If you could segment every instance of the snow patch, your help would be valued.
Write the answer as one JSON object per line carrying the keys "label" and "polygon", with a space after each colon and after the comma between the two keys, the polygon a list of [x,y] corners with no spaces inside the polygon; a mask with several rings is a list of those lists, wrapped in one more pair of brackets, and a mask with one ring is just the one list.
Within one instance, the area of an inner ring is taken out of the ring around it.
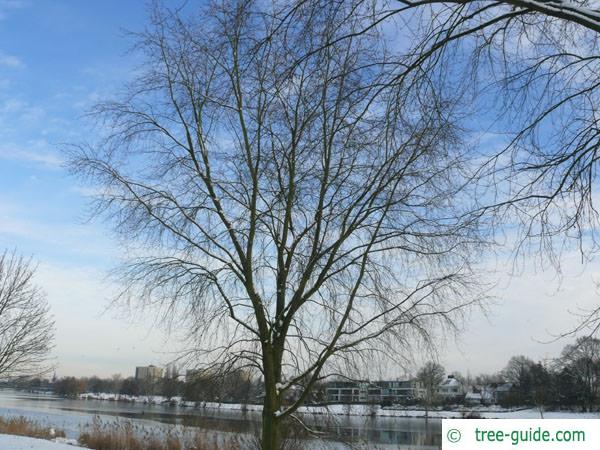
{"label": "snow patch", "polygon": [[37,439],[26,437],[10,435],[0,434],[0,449],[21,450],[73,450],[81,447],[70,445],[76,441],[65,439],[58,439],[55,441],[50,441]]}
{"label": "snow patch", "polygon": [[[369,416],[407,418],[424,418],[426,414],[425,410],[413,407],[390,407],[382,408],[378,405],[344,404],[331,404],[323,406],[300,406],[296,412],[303,414],[328,415]],[[169,403],[182,407],[236,411],[251,411],[262,412],[262,405],[250,404],[183,401],[182,397],[174,397],[169,401],[166,397],[158,396],[131,396],[115,394],[99,394],[85,393],[80,397],[97,400],[120,401],[155,404]],[[540,412],[537,408],[512,410],[502,408],[498,406],[474,406],[457,408],[450,410],[430,410],[428,414],[429,418],[462,418],[467,413],[475,412],[483,418],[497,418],[530,419],[540,418]],[[585,419],[589,418],[600,419],[600,413],[585,413],[566,411],[547,411],[542,414],[548,419],[569,418]],[[286,389],[287,385],[278,382],[275,387],[280,391]]]}

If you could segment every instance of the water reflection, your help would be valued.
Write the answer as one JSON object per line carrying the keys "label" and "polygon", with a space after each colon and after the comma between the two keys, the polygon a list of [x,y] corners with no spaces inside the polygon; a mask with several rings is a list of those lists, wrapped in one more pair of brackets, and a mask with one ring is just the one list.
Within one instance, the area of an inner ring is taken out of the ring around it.
{"label": "water reflection", "polygon": [[441,421],[431,421],[426,425],[424,421],[418,419],[384,418],[375,418],[337,417],[327,418],[325,423],[318,424],[313,417],[306,417],[305,421],[324,434],[328,439],[346,442],[363,442],[377,444],[388,444],[402,446],[425,447],[433,447],[438,448],[441,444]]}
{"label": "water reflection", "polygon": [[[96,414],[108,419],[112,417],[121,417],[137,421],[194,427],[216,431],[253,434],[260,428],[260,412],[223,411],[215,409],[197,409],[169,406],[94,400],[75,400],[58,398],[50,395],[37,395],[7,390],[0,390],[0,414],[11,415],[24,415],[46,423],[64,428],[68,435],[77,436],[80,428],[91,421]],[[328,442],[355,443],[364,443],[369,448],[376,445],[391,445],[395,447],[406,447],[428,449],[436,449],[441,447],[441,420],[431,420],[426,424],[424,420],[405,418],[385,418],[342,416],[320,416],[306,415],[301,418],[311,429],[316,431]],[[310,439],[310,435],[306,433],[305,438]]]}

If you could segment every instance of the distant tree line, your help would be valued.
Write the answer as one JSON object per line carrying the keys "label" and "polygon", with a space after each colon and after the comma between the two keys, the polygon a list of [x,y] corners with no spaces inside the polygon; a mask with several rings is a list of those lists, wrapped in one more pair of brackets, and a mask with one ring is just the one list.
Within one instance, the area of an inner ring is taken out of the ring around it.
{"label": "distant tree line", "polygon": [[531,360],[523,356],[512,357],[504,372],[504,378],[513,383],[514,387],[505,401],[507,406],[520,405],[530,405],[545,409],[556,409],[566,407],[573,407],[586,411],[597,410],[600,406],[600,339],[594,338],[580,338],[574,344],[566,346],[558,359],[549,364],[535,363]]}
{"label": "distant tree line", "polygon": [[163,396],[167,401],[179,397],[186,401],[196,402],[203,401],[233,402],[240,403],[254,403],[261,396],[262,390],[261,383],[245,371],[238,370],[223,375],[197,374],[185,378],[169,370],[164,377],[152,379],[137,379],[133,377],[123,378],[118,374],[110,378],[101,378],[96,376],[79,378],[73,377],[64,377],[56,380],[53,384],[53,392],[57,395],[65,397],[76,397],[83,393],[96,393],[117,394],[135,396]]}
{"label": "distant tree line", "polygon": [[[538,363],[524,355],[512,356],[504,369],[496,373],[474,376],[464,376],[459,372],[453,372],[452,377],[459,381],[462,388],[457,396],[441,396],[437,388],[444,379],[445,369],[437,363],[429,362],[418,372],[416,379],[420,384],[422,392],[420,398],[416,397],[405,403],[424,405],[428,407],[468,403],[467,392],[483,392],[484,387],[511,386],[503,395],[492,401],[506,407],[536,407],[542,410],[571,409],[585,411],[600,411],[600,338],[584,337],[565,347],[558,358]],[[190,373],[185,378],[170,368],[162,378],[141,380],[133,377],[123,378],[118,374],[109,378],[91,377],[63,377],[52,381],[36,378],[10,383],[10,386],[22,389],[53,391],[56,395],[72,398],[86,392],[128,395],[133,396],[163,396],[168,401],[176,397],[192,402],[204,401],[242,403],[260,403],[264,394],[264,382],[247,371],[240,370],[218,375],[204,372]],[[327,383],[319,383],[306,403],[322,403],[326,401],[325,389]]]}
{"label": "distant tree line", "polygon": [[496,401],[503,407],[519,407],[523,406],[536,407],[541,410],[572,409],[587,411],[600,410],[600,339],[592,337],[581,337],[573,344],[567,345],[558,358],[543,362],[536,362],[525,356],[513,356],[502,371],[494,374],[486,374],[475,377],[466,377],[454,372],[453,377],[460,381],[463,388],[461,394],[454,397],[443,397],[431,386],[440,384],[444,370],[439,364],[429,362],[418,373],[417,380],[421,382],[427,394],[415,402],[425,404],[425,406],[464,403],[466,392],[483,391],[483,387],[510,383],[510,388]]}

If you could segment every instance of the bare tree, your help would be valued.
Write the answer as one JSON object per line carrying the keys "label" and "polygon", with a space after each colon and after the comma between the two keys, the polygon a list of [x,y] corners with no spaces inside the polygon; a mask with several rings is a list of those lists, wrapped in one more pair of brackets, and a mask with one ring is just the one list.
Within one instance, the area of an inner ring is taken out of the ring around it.
{"label": "bare tree", "polygon": [[[473,112],[473,105],[478,105],[475,120],[472,115],[464,124],[475,133],[496,133],[507,137],[507,142],[499,149],[483,149],[480,156],[484,162],[478,180],[487,180],[491,186],[489,191],[480,193],[482,212],[502,213],[502,219],[521,219],[524,242],[534,243],[554,258],[557,247],[554,241],[564,242],[565,237],[585,242],[582,250],[597,251],[597,244],[589,232],[598,225],[598,216],[593,204],[593,190],[595,186],[597,153],[600,146],[600,88],[597,75],[600,71],[600,9],[594,0],[561,1],[511,0],[494,1],[484,0],[392,0],[367,9],[368,1],[354,0],[354,8],[365,16],[365,27],[338,39],[354,38],[385,22],[400,21],[405,31],[398,36],[407,40],[394,81],[401,89],[408,85],[418,90],[423,86],[439,92],[446,90],[458,93],[468,89],[472,96],[464,96],[463,113]],[[291,6],[281,20],[293,20],[297,11]],[[395,33],[402,33],[401,29],[392,27]]]}
{"label": "bare tree", "polygon": [[532,365],[530,369],[530,375],[532,387],[531,399],[538,409],[541,419],[544,419],[544,411],[546,407],[550,402],[552,398],[556,398],[557,394],[555,390],[554,378],[552,373],[540,362]]}
{"label": "bare tree", "polygon": [[547,255],[557,256],[561,249],[555,242],[563,243],[567,237],[584,243],[585,250],[594,251],[598,247],[587,231],[599,223],[593,203],[593,190],[596,180],[595,164],[600,143],[598,107],[600,103],[600,86],[597,75],[600,70],[600,14],[592,2],[585,0],[573,2],[501,1],[497,2],[481,1],[448,2],[433,0],[424,2],[402,2],[416,13],[411,17],[421,24],[429,23],[412,49],[414,58],[407,71],[447,71],[450,64],[461,78],[439,88],[457,89],[456,84],[474,86],[474,96],[496,112],[480,122],[478,132],[495,132],[507,136],[506,143],[495,151],[483,150],[488,156],[481,173],[491,182],[493,192],[488,196],[481,196],[483,209],[505,214],[504,219],[514,222],[516,216],[522,223],[522,242],[534,244]]}
{"label": "bare tree", "polygon": [[[496,2],[480,1],[450,2],[401,2],[415,11],[414,19],[421,24],[427,23],[419,43],[413,47],[414,59],[408,72],[422,70],[431,73],[453,64],[462,81],[458,84],[474,86],[474,98],[495,113],[475,123],[478,132],[493,133],[504,136],[503,142],[496,150],[482,149],[484,156],[479,181],[484,180],[480,197],[482,213],[494,215],[502,231],[508,223],[510,230],[518,233],[515,252],[533,251],[544,265],[549,264],[560,270],[562,252],[575,247],[585,256],[599,251],[596,229],[600,223],[595,203],[600,143],[600,12],[597,3],[586,1],[509,1]],[[580,320],[580,324],[558,337],[584,332],[592,335],[600,329],[600,307],[574,312]]]}
{"label": "bare tree", "polygon": [[34,281],[35,268],[31,261],[19,256],[14,252],[5,251],[0,256],[0,378],[5,379],[12,379],[26,376],[37,375],[48,369],[47,363],[48,354],[51,349],[54,335],[54,324],[49,312],[49,308],[43,293]]}
{"label": "bare tree", "polygon": [[[248,367],[261,373],[265,389],[261,445],[264,450],[280,449],[282,424],[292,419],[315,385],[339,369],[367,368],[372,355],[398,360],[415,339],[427,340],[434,325],[453,327],[462,310],[481,299],[471,279],[473,250],[482,244],[477,217],[469,216],[469,164],[449,113],[453,103],[426,92],[399,91],[392,83],[397,59],[377,30],[335,43],[337,38],[362,28],[363,15],[355,14],[350,3],[303,4],[297,19],[281,28],[279,3],[234,2],[202,11],[197,17],[158,9],[153,11],[153,28],[139,36],[139,49],[148,57],[143,71],[122,100],[98,105],[97,116],[109,132],[104,142],[75,150],[70,161],[75,171],[104,188],[96,206],[116,224],[115,229],[142,253],[117,271],[124,286],[121,299],[158,310],[168,327],[188,340],[189,356],[209,371]],[[285,407],[282,401],[292,389],[301,392]]]}
{"label": "bare tree", "polygon": [[444,367],[433,361],[429,361],[418,371],[416,379],[420,383],[424,396],[423,400],[426,408],[426,420],[428,417],[429,410],[438,397],[438,392],[440,385],[444,380],[445,372]]}
{"label": "bare tree", "polygon": [[564,348],[559,361],[563,368],[569,369],[568,373],[573,375],[577,384],[582,387],[582,400],[587,411],[590,411],[592,407],[598,399],[600,395],[600,339],[589,337],[582,337],[577,340],[575,344],[568,345]]}
{"label": "bare tree", "polygon": [[517,386],[529,387],[531,370],[535,363],[529,358],[522,355],[511,357],[506,367],[502,372],[504,380],[512,383]]}
{"label": "bare tree", "polygon": [[[384,23],[400,22],[403,27],[392,28],[399,37],[397,45],[404,45],[403,58],[397,59],[402,66],[394,80],[401,90],[410,85],[414,90],[425,86],[438,92],[468,92],[459,111],[465,114],[465,128],[477,134],[502,136],[502,144],[482,144],[479,154],[473,156],[483,162],[476,181],[479,185],[480,212],[494,217],[502,232],[509,225],[511,233],[518,232],[515,251],[530,250],[560,270],[561,253],[575,245],[586,256],[599,250],[596,230],[600,223],[594,199],[597,182],[597,164],[600,145],[600,81],[600,8],[595,0],[500,0],[393,0],[374,4],[369,1],[354,0],[354,8],[366,18],[363,28],[338,39],[342,41],[370,31]],[[572,333],[582,332],[595,333],[600,327],[600,307],[581,312],[581,323]],[[295,19],[299,6],[291,6],[281,17],[282,24]]]}

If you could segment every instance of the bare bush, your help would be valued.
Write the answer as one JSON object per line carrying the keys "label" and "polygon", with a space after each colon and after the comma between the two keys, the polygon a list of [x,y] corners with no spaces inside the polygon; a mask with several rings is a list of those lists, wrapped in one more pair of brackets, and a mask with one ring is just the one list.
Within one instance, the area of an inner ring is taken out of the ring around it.
{"label": "bare bush", "polygon": [[10,379],[38,374],[48,369],[47,362],[48,354],[51,349],[54,335],[54,323],[51,317],[44,293],[36,285],[34,281],[35,268],[31,261],[19,256],[14,252],[5,251],[0,257],[0,377]]}

